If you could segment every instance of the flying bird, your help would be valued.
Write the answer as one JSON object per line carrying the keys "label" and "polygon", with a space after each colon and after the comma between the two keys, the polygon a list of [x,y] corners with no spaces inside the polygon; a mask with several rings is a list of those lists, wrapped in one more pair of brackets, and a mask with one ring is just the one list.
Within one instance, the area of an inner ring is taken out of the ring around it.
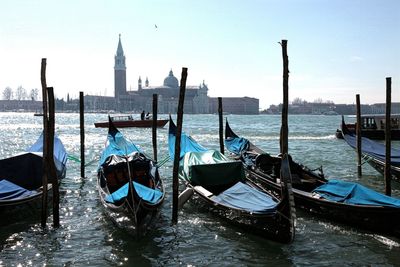
{"label": "flying bird", "polygon": [[157,30],[158,26],[155,24],[156,25],[154,25]]}

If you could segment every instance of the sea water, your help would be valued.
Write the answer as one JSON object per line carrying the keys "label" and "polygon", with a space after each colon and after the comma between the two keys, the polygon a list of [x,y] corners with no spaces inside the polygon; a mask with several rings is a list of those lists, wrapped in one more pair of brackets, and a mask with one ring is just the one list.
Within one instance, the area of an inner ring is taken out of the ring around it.
{"label": "sea water", "polygon": [[[0,266],[202,266],[378,266],[395,266],[400,264],[400,240],[390,236],[381,235],[325,220],[298,210],[295,241],[290,245],[279,244],[246,232],[200,209],[195,202],[189,200],[178,214],[178,225],[171,225],[172,201],[172,160],[159,169],[166,185],[166,198],[157,224],[144,238],[137,240],[114,226],[104,214],[96,188],[96,173],[98,160],[106,141],[107,129],[95,128],[93,122],[107,119],[107,114],[85,114],[85,156],[87,165],[84,178],[80,178],[80,163],[69,160],[66,178],[61,183],[60,215],[61,227],[57,229],[51,228],[52,219],[50,215],[47,229],[41,229],[40,222],[33,220],[20,221],[0,228]],[[334,134],[341,121],[339,116],[316,116],[290,115],[289,120],[289,151],[294,160],[302,163],[312,169],[322,165],[326,177],[359,182],[384,193],[384,178],[368,165],[363,164],[363,177],[357,178],[356,153],[342,140],[336,139]],[[42,131],[42,117],[34,117],[32,113],[0,113],[0,158],[4,158],[22,151],[35,141]],[[226,115],[231,127],[238,135],[246,137],[272,155],[279,154],[279,136],[281,117],[277,115]],[[219,149],[218,115],[190,115],[184,114],[183,130],[207,148]],[[63,142],[69,154],[80,158],[79,114],[56,113],[56,132]],[[142,148],[147,154],[152,155],[151,129],[125,128],[122,133]],[[158,147],[158,157],[160,161],[168,156],[168,124],[157,131]],[[393,195],[400,197],[399,183],[393,182]],[[168,118],[161,114],[158,118]]]}

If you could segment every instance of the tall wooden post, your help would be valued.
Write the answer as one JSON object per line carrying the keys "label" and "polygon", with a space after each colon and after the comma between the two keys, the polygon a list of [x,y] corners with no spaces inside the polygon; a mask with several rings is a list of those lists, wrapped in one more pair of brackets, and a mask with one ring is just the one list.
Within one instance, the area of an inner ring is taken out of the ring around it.
{"label": "tall wooden post", "polygon": [[48,151],[47,160],[48,170],[49,174],[48,175],[51,179],[53,195],[53,226],[57,228],[60,226],[59,213],[59,186],[56,169],[54,161],[54,149],[55,113],[54,92],[53,87],[47,87],[49,116],[48,121]]}
{"label": "tall wooden post", "polygon": [[81,146],[80,145],[81,158],[81,177],[84,178],[85,176],[85,140],[84,121],[84,97],[83,92],[79,92],[80,113],[80,140]]}
{"label": "tall wooden post", "polygon": [[46,71],[46,58],[42,58],[41,65],[41,77],[42,93],[43,115],[43,129],[44,127],[43,134],[43,171],[42,184],[43,188],[42,197],[41,225],[42,227],[46,227],[47,215],[48,194],[47,190],[48,180],[47,162],[48,148],[48,135],[47,131],[48,127],[48,118],[47,95]]}
{"label": "tall wooden post", "polygon": [[282,45],[283,67],[283,96],[282,117],[282,121],[280,137],[280,152],[282,156],[288,153],[288,98],[288,93],[289,85],[288,87],[289,73],[289,62],[287,52],[287,40],[282,40],[281,47]]}
{"label": "tall wooden post", "polygon": [[361,123],[362,125],[361,118],[361,114],[360,99],[360,95],[358,94],[356,94],[356,111],[357,117],[356,130],[356,140],[357,146],[356,144],[357,156],[357,172],[359,177],[363,176],[362,175],[362,166],[361,162],[362,156],[362,146],[361,139],[362,141]]}
{"label": "tall wooden post", "polygon": [[157,162],[157,122],[158,104],[158,94],[153,94],[153,116],[152,131],[152,135],[153,151],[154,161]]}
{"label": "tall wooden post", "polygon": [[183,111],[185,94],[186,86],[187,72],[187,68],[182,68],[182,69],[179,98],[178,102],[177,121],[177,130],[175,142],[174,164],[173,167],[173,206],[172,219],[172,223],[176,224],[178,219],[178,203],[179,187],[178,172],[179,170],[180,152],[181,135],[182,129],[183,115]]}
{"label": "tall wooden post", "polygon": [[385,145],[386,149],[385,154],[385,167],[384,171],[385,183],[385,194],[389,196],[391,196],[391,117],[391,77],[387,77],[386,80],[386,108],[385,129]]}
{"label": "tall wooden post", "polygon": [[222,97],[218,97],[218,104],[219,122],[219,133],[220,151],[223,155],[224,153],[224,146],[223,129],[223,110],[222,101]]}

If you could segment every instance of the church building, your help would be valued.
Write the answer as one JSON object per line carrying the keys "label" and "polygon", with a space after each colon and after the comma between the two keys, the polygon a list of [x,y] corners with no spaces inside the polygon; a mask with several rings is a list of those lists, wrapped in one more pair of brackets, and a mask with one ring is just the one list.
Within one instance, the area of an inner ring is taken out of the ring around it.
{"label": "church building", "polygon": [[[158,94],[158,112],[166,114],[177,112],[179,93],[180,87],[178,79],[174,75],[172,68],[169,72],[162,85],[156,86],[151,86],[147,76],[143,85],[141,76],[138,77],[137,90],[127,90],[126,64],[126,60],[121,41],[121,36],[119,36],[117,51],[114,58],[114,97],[85,95],[85,109],[93,111],[105,111],[113,110],[121,112],[128,112],[139,113],[143,111],[148,112],[152,112],[152,106],[153,94]],[[198,85],[187,85],[185,94],[184,111],[187,114],[202,114],[217,113],[217,98],[212,98],[208,96],[208,87],[204,81]],[[229,97],[223,99],[223,111],[227,113],[238,114],[259,114],[259,100],[255,98],[243,97]]]}

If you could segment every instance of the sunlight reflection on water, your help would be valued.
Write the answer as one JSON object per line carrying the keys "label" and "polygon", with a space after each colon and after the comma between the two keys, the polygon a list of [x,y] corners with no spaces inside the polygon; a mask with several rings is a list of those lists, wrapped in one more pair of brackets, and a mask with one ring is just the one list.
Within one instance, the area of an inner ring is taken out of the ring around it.
{"label": "sunlight reflection on water", "polygon": [[[38,221],[22,222],[3,227],[0,236],[0,265],[68,265],[101,265],[175,266],[180,265],[194,266],[215,265],[241,266],[256,265],[286,266],[290,265],[311,266],[376,265],[397,265],[400,259],[399,239],[364,232],[339,224],[331,223],[300,212],[298,218],[296,238],[293,244],[281,245],[250,234],[198,209],[195,202],[189,201],[179,213],[179,224],[171,227],[172,165],[171,160],[159,170],[165,180],[167,195],[157,227],[141,240],[136,240],[114,226],[105,216],[96,191],[96,161],[86,168],[86,178],[80,178],[80,164],[69,160],[66,179],[61,182],[61,228],[41,229]],[[334,133],[340,122],[340,116],[289,116],[289,150],[293,158],[313,168],[323,165],[325,174],[329,177],[358,181],[383,192],[383,178],[367,165],[363,165],[364,176],[357,179],[355,153],[343,141],[334,138]],[[0,129],[2,129],[0,153],[1,158],[21,152],[33,142],[41,132],[41,118],[33,117],[33,113],[0,113]],[[228,119],[233,130],[272,154],[279,153],[280,116],[249,116],[227,115]],[[183,129],[206,147],[219,149],[217,115],[185,115]],[[70,155],[80,158],[79,114],[57,114],[56,119],[56,130]],[[106,129],[96,129],[93,125],[94,121],[106,119],[106,114],[86,114],[85,143],[86,162],[98,159],[106,141]],[[147,154],[152,155],[151,129],[121,129],[121,131],[143,149]],[[157,134],[158,140],[158,159],[168,157],[167,142],[168,129],[159,129]],[[393,195],[400,196],[400,186],[394,185]],[[53,220],[49,217],[49,226]]]}

